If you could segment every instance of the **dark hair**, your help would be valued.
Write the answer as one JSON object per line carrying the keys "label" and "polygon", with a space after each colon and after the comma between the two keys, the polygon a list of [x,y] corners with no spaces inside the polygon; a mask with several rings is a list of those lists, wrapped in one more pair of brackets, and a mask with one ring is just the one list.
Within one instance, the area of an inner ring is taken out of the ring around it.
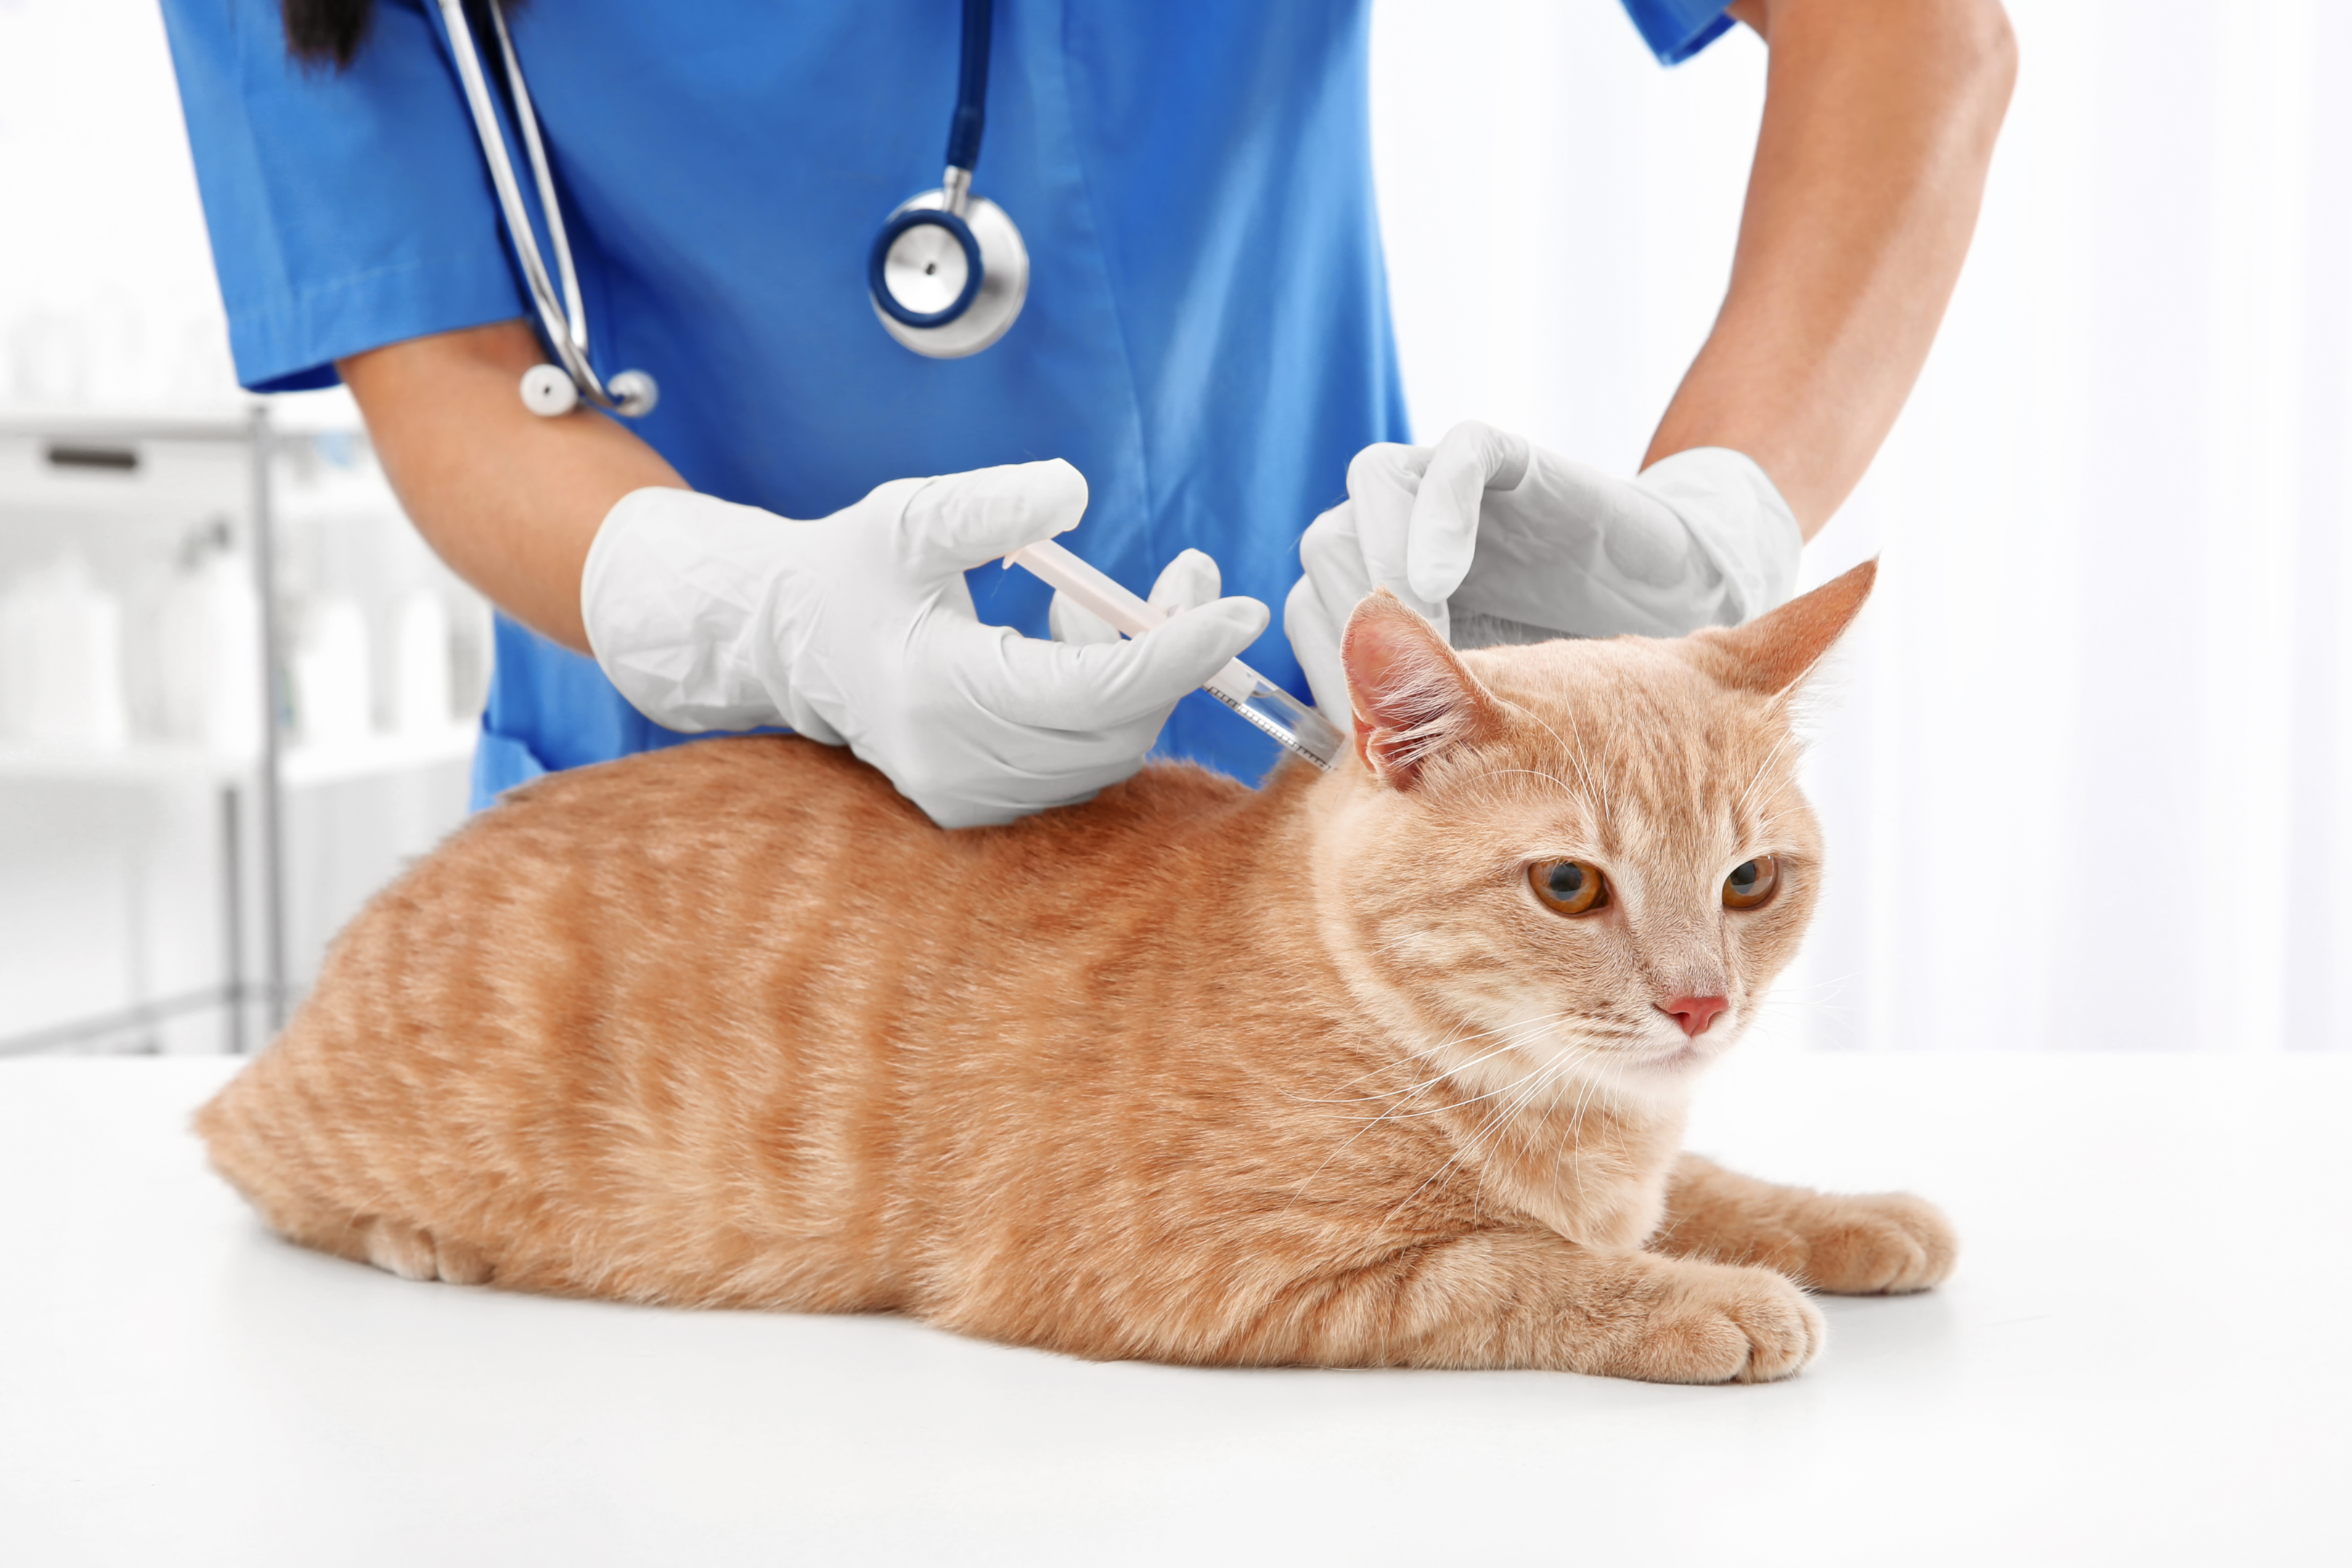
{"label": "dark hair", "polygon": [[321,65],[331,62],[338,70],[349,68],[363,40],[373,11],[373,0],[282,0],[282,19],[289,53],[307,63]]}
{"label": "dark hair", "polygon": [[[289,53],[306,64],[317,67],[331,63],[338,70],[348,68],[364,42],[375,0],[281,0],[282,18]],[[481,0],[466,0],[466,7],[476,28],[488,26]],[[521,9],[526,0],[508,0],[503,8],[511,13]]]}

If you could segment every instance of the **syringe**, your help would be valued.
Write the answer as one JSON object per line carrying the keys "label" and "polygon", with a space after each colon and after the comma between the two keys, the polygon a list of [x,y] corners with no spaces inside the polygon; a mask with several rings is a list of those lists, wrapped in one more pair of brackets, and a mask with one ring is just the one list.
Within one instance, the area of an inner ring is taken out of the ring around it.
{"label": "syringe", "polygon": [[[1320,714],[1236,658],[1202,687],[1246,721],[1292,752],[1328,771],[1336,767],[1347,742],[1340,732]],[[1169,616],[1053,540],[1045,540],[1011,552],[1003,559],[1006,568],[1019,564],[1129,637],[1139,637],[1163,624]]]}

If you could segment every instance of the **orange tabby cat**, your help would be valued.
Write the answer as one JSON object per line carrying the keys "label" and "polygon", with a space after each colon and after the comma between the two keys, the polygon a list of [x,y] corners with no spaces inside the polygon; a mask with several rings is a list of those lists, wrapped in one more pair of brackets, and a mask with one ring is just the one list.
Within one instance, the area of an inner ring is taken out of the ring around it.
{"label": "orange tabby cat", "polygon": [[1355,756],[1328,776],[1294,763],[1257,792],[1189,766],[1157,766],[1092,801],[1002,827],[942,832],[845,752],[790,737],[719,740],[546,778],[482,816],[378,898],[338,941],[317,990],[281,1038],[198,1116],[215,1162],[283,1235],[408,1277],[675,1304],[908,1313],[961,1332],[1091,1356],[1202,1363],[1540,1367],[1685,1382],[1777,1379],[1802,1367],[1823,1340],[1805,1291],[1919,1290],[1946,1276],[1955,1244],[1940,1214],[1909,1196],[1838,1197],[1764,1184],[1676,1151],[1693,1080],[1744,1029],[1805,929],[1821,874],[1818,826],[1796,789],[1787,698],[1861,605],[1874,575],[1867,565],[1739,630],[1455,653],[1392,597],[1358,608],[1344,649],[1359,713]]}

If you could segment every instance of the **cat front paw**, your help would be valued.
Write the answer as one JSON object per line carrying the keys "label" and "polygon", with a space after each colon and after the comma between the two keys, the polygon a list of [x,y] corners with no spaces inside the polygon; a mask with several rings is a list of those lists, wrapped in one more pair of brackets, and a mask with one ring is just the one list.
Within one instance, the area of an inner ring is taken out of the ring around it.
{"label": "cat front paw", "polygon": [[1674,1267],[1669,1284],[1643,1323],[1637,1342],[1624,1348],[1605,1372],[1650,1381],[1695,1384],[1774,1382],[1801,1371],[1822,1349],[1827,1333],[1822,1315],[1790,1279],[1767,1268],[1683,1261]]}
{"label": "cat front paw", "polygon": [[1895,1294],[1923,1291],[1947,1279],[1957,1258],[1957,1237],[1949,1220],[1934,1205],[1909,1194],[1852,1196],[1822,1194],[1811,1199],[1799,1219],[1804,1243],[1802,1262],[1789,1272],[1813,1289],[1834,1294]]}

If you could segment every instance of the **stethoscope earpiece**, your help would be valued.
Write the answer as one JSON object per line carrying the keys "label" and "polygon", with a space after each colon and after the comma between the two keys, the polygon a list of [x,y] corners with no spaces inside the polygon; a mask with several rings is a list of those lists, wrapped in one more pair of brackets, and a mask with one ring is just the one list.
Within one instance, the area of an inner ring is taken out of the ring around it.
{"label": "stethoscope earpiece", "polygon": [[[530,412],[544,417],[561,416],[572,411],[581,402],[579,384],[559,365],[542,363],[525,372],[520,385],[522,402]],[[650,412],[658,401],[658,385],[647,373],[631,370],[616,374],[604,386],[611,399],[610,411],[627,417],[639,417]]]}
{"label": "stethoscope earpiece", "polygon": [[614,374],[605,384],[615,402],[613,411],[625,417],[641,417],[651,412],[658,401],[659,392],[657,384],[648,373],[637,370],[625,370]]}
{"label": "stethoscope earpiece", "polygon": [[559,416],[573,410],[579,403],[578,386],[568,374],[554,364],[541,363],[525,372],[520,384],[522,402],[531,413],[546,417]]}
{"label": "stethoscope earpiece", "polygon": [[658,398],[656,384],[645,372],[624,371],[602,382],[590,363],[588,331],[577,276],[538,123],[499,0],[488,0],[519,130],[532,168],[541,205],[563,290],[560,301],[533,233],[461,0],[437,0],[451,51],[495,189],[504,223],[530,291],[543,341],[560,363],[533,366],[520,380],[521,400],[533,414],[551,417],[570,413],[583,399],[611,413],[633,418],[650,411]]}

